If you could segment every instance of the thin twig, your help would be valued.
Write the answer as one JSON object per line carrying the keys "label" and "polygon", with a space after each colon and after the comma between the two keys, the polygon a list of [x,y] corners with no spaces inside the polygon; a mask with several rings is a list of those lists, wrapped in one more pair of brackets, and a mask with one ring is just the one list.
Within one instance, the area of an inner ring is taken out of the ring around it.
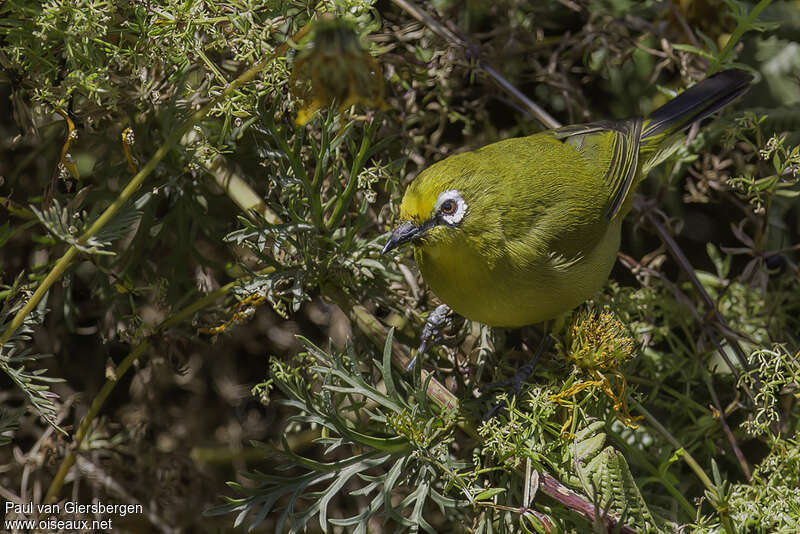
{"label": "thin twig", "polygon": [[[27,501],[13,493],[12,491],[0,485],[0,497],[3,497],[6,501],[16,503],[14,504],[22,505],[27,504]],[[7,514],[5,518],[8,518]]]}
{"label": "thin twig", "polygon": [[[617,522],[617,518],[606,516],[598,518],[594,504],[589,500],[570,489],[549,473],[540,470],[540,482],[539,489],[545,494],[592,522],[601,520],[612,533],[616,527],[619,532],[625,534],[636,534],[637,531]],[[354,319],[356,325],[378,348],[382,349],[388,332],[378,319],[362,306],[358,305],[350,306],[345,295],[329,294],[335,300],[341,309]],[[423,369],[422,383],[428,382],[427,396],[443,409],[455,413],[460,412],[459,403],[455,395]],[[410,360],[409,350],[398,342],[392,345],[392,363],[398,369],[405,370]],[[462,420],[458,426],[476,440],[480,439],[474,427]],[[520,462],[516,468],[523,477],[525,473],[524,462]]]}
{"label": "thin twig", "polygon": [[681,27],[686,35],[694,46],[701,49],[703,48],[702,44],[699,42],[690,26],[688,24],[685,18],[675,3],[670,3],[670,5],[673,15],[678,22]]}
{"label": "thin twig", "polygon": [[396,5],[424,24],[435,33],[453,45],[466,49],[471,57],[475,58],[480,68],[485,72],[504,90],[521,102],[530,114],[546,128],[550,129],[559,127],[560,123],[542,108],[526,96],[507,80],[488,63],[480,57],[479,47],[466,38],[458,35],[438,22],[426,12],[407,0],[392,0]]}
{"label": "thin twig", "polygon": [[[725,413],[718,396],[707,373],[703,371],[704,380],[716,409],[719,414],[718,420],[726,437],[730,443],[735,456],[736,456],[743,473],[749,481],[752,476],[751,470],[738,443],[725,418]],[[635,269],[646,271],[652,276],[658,277],[673,293],[676,299],[686,305],[697,321],[702,323],[703,319],[691,300],[679,287],[667,279],[659,272],[643,266],[632,257],[619,253],[620,259],[633,273]],[[703,329],[703,335],[714,343],[717,350],[720,354],[724,354],[724,350],[715,337],[709,334],[708,329],[704,324]]]}
{"label": "thin twig", "polygon": [[[200,310],[212,304],[229,293],[234,288],[240,284],[241,280],[235,280],[208,294],[167,318],[156,327],[152,335],[139,343],[122,361],[115,369],[113,377],[107,380],[92,402],[73,437],[70,450],[63,460],[45,495],[44,502],[56,501],[67,474],[76,461],[77,455],[93,421],[110,394],[135,361],[150,347],[151,341],[156,335],[173,327],[191,317]],[[259,274],[271,272],[274,268],[270,267],[259,272]]]}
{"label": "thin twig", "polygon": [[[641,211],[642,215],[652,226],[670,253],[681,269],[688,277],[693,287],[697,291],[705,305],[707,313],[705,317],[708,323],[713,326],[718,333],[724,337],[736,355],[740,366],[745,372],[750,373],[748,361],[736,335],[719,312],[715,303],[697,276],[693,267],[673,237],[655,214],[657,210],[648,209]],[[717,343],[718,351],[735,377],[739,380],[740,374],[739,369],[732,363],[726,351]],[[742,384],[743,389],[754,403],[754,396],[747,384]],[[758,377],[754,377],[756,381],[756,387],[760,390],[760,382]],[[710,339],[714,340],[716,336],[710,335]]]}
{"label": "thin twig", "polygon": [[[651,414],[638,402],[633,401],[635,408],[641,412],[652,426],[669,442],[677,449],[681,451],[681,455],[684,460],[700,479],[709,491],[719,499],[724,498],[719,493],[709,477],[703,470],[697,461],[692,456],[668,430]],[[717,508],[719,514],[726,532],[730,534],[736,533],[726,510]]]}
{"label": "thin twig", "polygon": [[15,316],[0,337],[0,346],[4,345],[22,325],[26,316],[33,311],[53,284],[60,279],[77,255],[79,246],[83,246],[105,226],[127,202],[140,187],[161,161],[190,129],[200,122],[218,103],[229,99],[234,92],[249,81],[287,50],[290,41],[302,38],[310,29],[310,24],[307,24],[285,43],[276,49],[274,53],[260,61],[231,82],[220,94],[194,113],[175,130],[141,170],[137,173],[114,201],[94,222],[79,239],[77,245],[72,245],[56,263],[25,305]]}
{"label": "thin twig", "polygon": [[704,368],[702,375],[718,413],[717,417],[719,421],[724,433],[731,444],[734,454],[748,482],[752,479],[752,472],[748,463],[736,439],[725,418],[725,411],[720,403],[719,398],[713,386],[709,373]]}
{"label": "thin twig", "polygon": [[658,431],[676,450],[682,451],[681,455],[683,459],[695,473],[708,490],[716,493],[714,484],[699,464],[682,444],[663,426],[659,420],[655,417],[639,403],[631,398],[633,406],[645,417],[652,427]]}

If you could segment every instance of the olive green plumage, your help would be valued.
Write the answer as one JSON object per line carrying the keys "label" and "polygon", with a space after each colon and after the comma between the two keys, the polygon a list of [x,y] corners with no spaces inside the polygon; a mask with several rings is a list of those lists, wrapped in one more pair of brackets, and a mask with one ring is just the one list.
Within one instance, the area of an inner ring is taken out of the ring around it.
{"label": "olive green plumage", "polygon": [[751,80],[750,74],[730,69],[702,81],[643,119],[637,118],[569,126],[529,136],[501,141],[471,152],[448,157],[423,171],[407,188],[401,207],[401,217],[407,221],[396,229],[383,251],[409,241],[414,243],[416,264],[437,296],[459,314],[482,323],[499,326],[518,326],[547,320],[573,309],[603,286],[611,270],[619,247],[622,217],[630,210],[631,192],[653,164],[657,163],[666,139],[675,132],[710,114],[745,92]]}

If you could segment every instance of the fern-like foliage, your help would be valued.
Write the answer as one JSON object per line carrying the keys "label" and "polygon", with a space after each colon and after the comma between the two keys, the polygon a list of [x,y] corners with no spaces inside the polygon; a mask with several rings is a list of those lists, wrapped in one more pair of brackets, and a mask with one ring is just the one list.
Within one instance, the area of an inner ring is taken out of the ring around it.
{"label": "fern-like foliage", "polygon": [[[406,399],[425,399],[424,391],[411,391],[404,382],[395,382],[391,369],[391,332],[386,341],[382,362],[361,362],[351,349],[345,354],[329,353],[303,339],[307,348],[305,374],[274,359],[271,363],[272,379],[289,399],[282,402],[298,411],[290,420],[290,426],[325,429],[315,443],[325,447],[324,455],[335,458],[325,463],[292,452],[285,438],[280,449],[261,444],[265,451],[280,456],[291,474],[286,476],[257,472],[246,473],[255,486],[249,487],[233,482],[229,485],[243,497],[228,499],[229,503],[209,511],[210,515],[236,513],[236,526],[248,522],[251,530],[274,511],[277,517],[274,532],[301,532],[315,516],[322,530],[327,531],[329,525],[348,527],[358,534],[366,533],[369,521],[379,515],[393,520],[403,531],[420,529],[432,533],[436,532],[423,515],[427,504],[433,503],[453,514],[467,501],[449,495],[454,487],[466,490],[457,475],[463,465],[452,457],[447,444],[454,430],[453,419],[433,412],[427,403],[411,404]],[[332,498],[354,485],[349,494],[369,497],[369,506],[351,517],[328,518],[328,509]],[[312,392],[313,386],[321,386],[321,392]]]}
{"label": "fern-like foliage", "polygon": [[[20,349],[20,345],[29,344],[34,326],[41,324],[46,313],[44,298],[37,309],[26,316],[22,325],[0,349],[0,367],[26,396],[30,404],[43,420],[63,432],[56,424],[56,407],[53,400],[59,396],[50,390],[50,384],[64,380],[46,376],[47,369],[30,370],[25,367],[51,355],[34,353],[29,347]],[[20,274],[11,287],[7,289],[0,311],[0,332],[5,331],[16,313],[25,304],[25,290],[21,286],[22,274]],[[0,427],[6,431],[11,429],[11,422],[0,425]],[[0,436],[4,431],[0,430]]]}
{"label": "fern-like foliage", "polygon": [[50,207],[41,209],[31,205],[31,209],[42,224],[57,239],[63,242],[74,246],[83,253],[97,255],[115,255],[115,251],[109,250],[112,243],[128,234],[132,230],[142,213],[132,204],[128,204],[121,209],[114,218],[110,221],[98,232],[87,240],[85,244],[80,242],[79,238],[92,224],[85,212],[74,211],[68,206],[62,207],[55,198]]}
{"label": "fern-like foliage", "polygon": [[657,532],[656,521],[649,509],[633,477],[623,454],[610,446],[605,446],[606,435],[603,429],[605,425],[601,420],[590,424],[576,434],[574,444],[568,449],[571,453],[571,459],[576,468],[572,480],[578,483],[585,493],[591,495],[598,509],[603,513],[610,513],[617,517],[625,517],[627,521],[640,526],[643,532]]}

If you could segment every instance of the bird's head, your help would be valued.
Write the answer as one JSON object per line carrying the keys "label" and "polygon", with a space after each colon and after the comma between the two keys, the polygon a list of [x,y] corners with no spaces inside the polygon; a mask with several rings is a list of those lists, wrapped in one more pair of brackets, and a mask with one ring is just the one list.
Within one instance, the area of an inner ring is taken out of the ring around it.
{"label": "bird's head", "polygon": [[385,253],[403,244],[411,242],[417,245],[426,245],[454,241],[470,227],[477,207],[473,201],[477,198],[473,191],[475,184],[474,173],[468,166],[460,165],[459,156],[454,156],[436,164],[422,172],[407,188],[400,209],[400,216],[404,222],[395,229],[383,249]]}

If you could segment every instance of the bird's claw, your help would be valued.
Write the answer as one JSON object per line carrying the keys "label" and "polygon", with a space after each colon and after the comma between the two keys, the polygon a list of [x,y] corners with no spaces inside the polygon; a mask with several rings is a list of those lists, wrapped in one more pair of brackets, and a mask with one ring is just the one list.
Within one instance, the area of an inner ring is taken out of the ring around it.
{"label": "bird's claw", "polygon": [[[532,373],[540,356],[549,348],[551,342],[551,338],[549,334],[545,334],[538,346],[532,358],[518,369],[517,373],[509,379],[485,385],[480,388],[482,392],[499,388],[508,389],[510,385],[512,396],[515,397],[522,391],[522,385]],[[482,418],[483,421],[490,419],[505,408],[505,402],[499,402],[492,407]]]}
{"label": "bird's claw", "polygon": [[407,373],[413,369],[419,356],[425,353],[429,346],[429,344],[434,345],[442,339],[441,332],[449,321],[451,309],[445,304],[441,304],[434,309],[428,316],[422,331],[421,340],[417,353],[411,360],[406,368]]}

